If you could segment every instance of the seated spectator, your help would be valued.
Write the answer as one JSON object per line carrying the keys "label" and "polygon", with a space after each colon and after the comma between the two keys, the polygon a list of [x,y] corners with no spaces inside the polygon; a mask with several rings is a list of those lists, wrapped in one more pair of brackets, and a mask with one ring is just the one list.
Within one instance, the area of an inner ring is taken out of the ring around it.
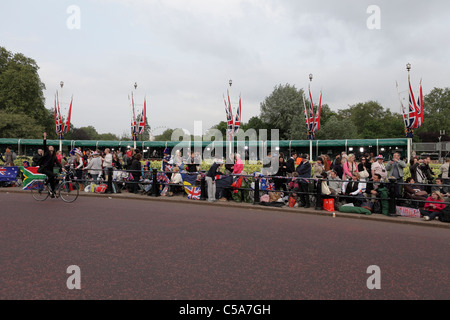
{"label": "seated spectator", "polygon": [[352,175],[352,179],[343,183],[342,189],[342,193],[348,196],[352,196],[345,198],[345,199],[347,203],[352,203],[356,206],[361,206],[364,200],[363,192],[365,191],[366,187],[366,183],[362,181],[360,181],[360,176],[358,172],[354,172]]}
{"label": "seated spectator", "polygon": [[328,178],[328,185],[332,195],[337,196],[340,194],[341,194],[342,185],[342,181],[338,176],[337,172],[335,170],[331,170],[329,173]]}
{"label": "seated spectator", "polygon": [[427,196],[428,196],[426,192],[415,185],[415,181],[412,177],[408,177],[405,182],[407,183],[404,186],[404,198],[409,199],[416,200],[420,200],[418,201],[412,201],[412,204],[414,208],[424,207],[424,202],[427,198]]}
{"label": "seated spectator", "polygon": [[445,208],[445,204],[441,203],[434,203],[437,202],[443,202],[443,198],[439,191],[433,191],[430,197],[427,198],[426,201],[425,205],[423,209],[420,209],[420,212],[423,217],[425,221],[433,220],[438,217],[441,211]]}
{"label": "seated spectator", "polygon": [[322,172],[324,172],[324,166],[323,159],[320,157],[318,157],[313,167],[314,172],[314,176],[317,178],[321,178],[322,176]]}
{"label": "seated spectator", "polygon": [[444,202],[449,202],[450,192],[450,186],[444,184],[443,178],[438,177],[438,178],[435,179],[435,183],[436,185],[432,187],[432,192],[435,191],[439,191],[443,197],[444,198]]}
{"label": "seated spectator", "polygon": [[167,195],[169,196],[173,196],[175,190],[177,189],[178,185],[183,183],[183,180],[181,175],[179,172],[179,167],[175,167],[173,170],[173,173],[170,182],[171,185],[169,185],[169,191]]}

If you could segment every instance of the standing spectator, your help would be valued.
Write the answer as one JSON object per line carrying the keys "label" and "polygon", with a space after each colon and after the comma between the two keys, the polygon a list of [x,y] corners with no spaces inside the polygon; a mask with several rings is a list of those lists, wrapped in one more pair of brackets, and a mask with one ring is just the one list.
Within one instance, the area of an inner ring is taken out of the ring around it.
{"label": "standing spectator", "polygon": [[298,206],[308,208],[310,207],[309,192],[309,183],[311,176],[311,167],[310,163],[308,159],[308,155],[304,154],[301,156],[302,160],[301,165],[297,166],[296,171],[298,174],[299,181],[300,197],[300,205]]}
{"label": "standing spectator", "polygon": [[113,171],[112,160],[112,156],[108,147],[104,151],[105,154],[103,160],[103,167],[105,170],[105,175],[107,178],[107,188],[105,192],[106,193],[113,193],[112,181]]}
{"label": "standing spectator", "polygon": [[295,172],[296,158],[297,160],[297,153],[292,151],[291,156],[287,161],[286,164],[286,172],[288,177],[292,177],[293,172]]}
{"label": "standing spectator", "polygon": [[[135,193],[135,194],[139,193],[139,184],[140,178],[142,174],[142,167],[141,162],[142,156],[140,153],[136,153],[134,157],[133,158],[130,168],[131,173],[133,177],[133,182],[131,185],[131,193]],[[108,181],[108,186],[109,184],[109,179]]]}
{"label": "standing spectator", "polygon": [[[358,171],[360,174],[362,179],[368,181],[370,178],[370,174],[368,173],[372,170],[368,169],[367,170],[366,162],[367,164],[367,160],[366,156],[362,156],[361,159],[360,163],[358,165]],[[367,176],[365,177],[362,176],[362,172],[363,174],[365,170],[367,172]]]}
{"label": "standing spectator", "polygon": [[418,181],[417,178],[417,167],[418,167],[420,163],[419,162],[419,158],[416,156],[415,156],[410,159],[410,171],[411,177],[415,180],[413,181]]}
{"label": "standing spectator", "polygon": [[286,175],[287,165],[284,159],[284,154],[280,152],[279,157],[279,163],[278,170],[275,175],[274,182],[275,190],[282,190],[287,191],[286,184],[285,185],[286,180],[283,178],[277,178],[280,177],[285,177]]}
{"label": "standing spectator", "polygon": [[83,176],[84,162],[83,155],[81,151],[77,149],[75,152],[76,156],[75,165],[74,167],[75,171],[75,175],[80,185],[80,189],[83,189],[83,185],[82,180],[83,182]]}
{"label": "standing spectator", "polygon": [[450,185],[449,174],[450,168],[450,157],[446,157],[446,162],[440,167],[441,177],[443,179],[443,183],[447,185]]}
{"label": "standing spectator", "polygon": [[381,177],[381,181],[385,181],[387,176],[387,172],[385,166],[383,162],[384,158],[382,155],[380,155],[376,157],[376,162],[373,163],[371,168],[372,174],[373,177],[375,174],[379,174]]}
{"label": "standing spectator", "polygon": [[102,160],[100,157],[99,153],[95,151],[95,152],[92,153],[93,158],[89,161],[88,165],[85,168],[91,176],[93,183],[98,184],[99,177],[102,171]]}
{"label": "standing spectator", "polygon": [[36,167],[38,162],[39,162],[39,160],[43,155],[43,151],[42,149],[38,149],[37,154],[34,155],[32,159],[32,165],[30,166],[35,167]]}
{"label": "standing spectator", "polygon": [[385,167],[388,172],[387,176],[390,177],[395,177],[397,180],[396,190],[395,190],[397,198],[401,198],[403,192],[402,191],[403,176],[404,175],[403,170],[406,166],[406,163],[400,159],[401,155],[397,152],[396,151],[393,155],[393,159],[387,163]]}
{"label": "standing spectator", "polygon": [[427,202],[425,204],[423,209],[420,209],[420,212],[423,217],[425,221],[433,220],[438,217],[441,211],[445,208],[445,204],[441,203],[434,203],[437,202],[443,202],[443,198],[439,191],[435,191],[433,192],[432,192],[431,196],[426,199]]}
{"label": "standing spectator", "polygon": [[355,155],[353,154],[349,154],[347,160],[343,165],[343,176],[342,180],[351,180],[353,175],[353,173],[358,172],[358,167],[355,161]]}
{"label": "standing spectator", "polygon": [[14,158],[13,153],[10,148],[6,148],[6,150],[2,160],[3,160],[4,164],[4,166],[14,166]]}
{"label": "standing spectator", "polygon": [[339,156],[338,155],[334,161],[334,162],[332,170],[336,171],[338,177],[342,180],[343,176],[343,168],[341,162],[341,157]]}
{"label": "standing spectator", "polygon": [[212,165],[208,171],[205,178],[207,185],[208,196],[208,200],[209,202],[213,202],[217,201],[216,198],[216,191],[215,180],[216,176],[219,172],[220,168],[223,164],[223,160],[216,160]]}
{"label": "standing spectator", "polygon": [[242,173],[244,166],[241,157],[242,156],[238,153],[237,152],[234,156],[236,160],[236,162],[233,168],[233,174],[237,175]]}

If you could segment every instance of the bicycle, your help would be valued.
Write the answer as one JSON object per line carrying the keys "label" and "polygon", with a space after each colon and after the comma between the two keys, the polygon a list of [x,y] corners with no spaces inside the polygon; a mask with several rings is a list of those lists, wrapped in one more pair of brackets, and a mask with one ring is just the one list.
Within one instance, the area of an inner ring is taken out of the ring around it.
{"label": "bicycle", "polygon": [[[71,203],[75,201],[79,195],[79,188],[78,183],[73,181],[73,173],[69,171],[63,171],[61,180],[55,188],[54,192],[55,196],[61,198],[64,202]],[[33,197],[36,201],[44,201],[51,195],[48,178],[44,180],[35,180],[31,186],[31,193]]]}

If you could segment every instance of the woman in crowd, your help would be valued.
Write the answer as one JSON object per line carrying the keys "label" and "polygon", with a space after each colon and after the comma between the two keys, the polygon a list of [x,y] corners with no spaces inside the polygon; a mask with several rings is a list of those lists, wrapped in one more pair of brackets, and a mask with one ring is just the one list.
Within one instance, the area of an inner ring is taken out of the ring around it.
{"label": "woman in crowd", "polygon": [[[419,188],[419,187],[415,186],[415,181],[412,177],[408,177],[405,182],[407,183],[403,186],[404,188],[404,197],[407,199],[411,199],[413,207],[417,208],[422,207],[424,206],[424,202],[427,198],[427,193]],[[413,201],[415,200],[420,200],[418,201]]]}
{"label": "woman in crowd", "polygon": [[324,161],[322,157],[318,157],[313,167],[314,172],[314,176],[319,178],[322,177],[322,172],[324,172]]}
{"label": "woman in crowd", "polygon": [[430,197],[427,198],[423,209],[420,209],[420,212],[423,217],[425,221],[433,220],[438,217],[441,211],[445,208],[445,204],[441,203],[435,203],[438,202],[443,202],[443,198],[439,191],[433,191]]}
{"label": "woman in crowd", "polygon": [[342,180],[343,174],[343,170],[341,157],[336,157],[332,170],[336,171],[337,176]]}
{"label": "woman in crowd", "polygon": [[3,156],[4,166],[14,166],[14,159],[13,154],[9,148],[6,148],[5,154]]}
{"label": "woman in crowd", "polygon": [[[369,169],[368,171],[367,167],[366,162],[367,164],[367,160],[366,156],[362,156],[361,159],[360,163],[358,165],[358,171],[363,180],[367,180],[366,181],[370,179],[370,174],[368,173],[372,170]],[[364,178],[362,175],[364,172],[366,176]]]}
{"label": "woman in crowd", "polygon": [[384,157],[381,155],[380,155],[376,157],[376,162],[373,163],[371,167],[372,175],[373,177],[375,174],[379,174],[381,177],[381,181],[385,182],[387,175],[387,171],[383,162],[384,161]]}
{"label": "woman in crowd", "polygon": [[347,196],[345,199],[347,203],[352,203],[356,206],[361,206],[364,200],[364,196],[363,193],[366,188],[366,184],[365,182],[360,180],[360,176],[358,172],[354,172],[352,175],[352,179],[349,181],[345,181],[343,184],[342,189],[342,193]]}
{"label": "woman in crowd", "polygon": [[[280,151],[279,158],[278,170],[275,175],[277,177],[285,177],[287,172],[287,166],[286,162],[284,158],[284,154]],[[274,178],[274,184],[275,190],[282,190],[287,191],[286,184],[286,180],[283,178]]]}
{"label": "woman in crowd", "polygon": [[343,176],[342,180],[351,180],[353,176],[353,173],[358,172],[358,167],[355,161],[355,155],[353,154],[349,154],[347,160],[343,165]]}

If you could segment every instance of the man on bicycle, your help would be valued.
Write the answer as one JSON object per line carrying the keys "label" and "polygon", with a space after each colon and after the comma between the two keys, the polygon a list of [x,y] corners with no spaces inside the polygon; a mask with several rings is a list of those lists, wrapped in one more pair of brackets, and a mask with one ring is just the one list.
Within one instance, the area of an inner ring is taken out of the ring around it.
{"label": "man on bicycle", "polygon": [[54,166],[58,167],[62,170],[62,165],[57,159],[56,152],[53,146],[47,146],[46,140],[47,136],[46,132],[44,132],[43,146],[44,154],[39,160],[38,163],[39,168],[38,173],[44,174],[48,177],[48,181],[50,186],[50,194],[53,199],[55,196],[55,190],[57,183],[56,175],[54,172]]}

